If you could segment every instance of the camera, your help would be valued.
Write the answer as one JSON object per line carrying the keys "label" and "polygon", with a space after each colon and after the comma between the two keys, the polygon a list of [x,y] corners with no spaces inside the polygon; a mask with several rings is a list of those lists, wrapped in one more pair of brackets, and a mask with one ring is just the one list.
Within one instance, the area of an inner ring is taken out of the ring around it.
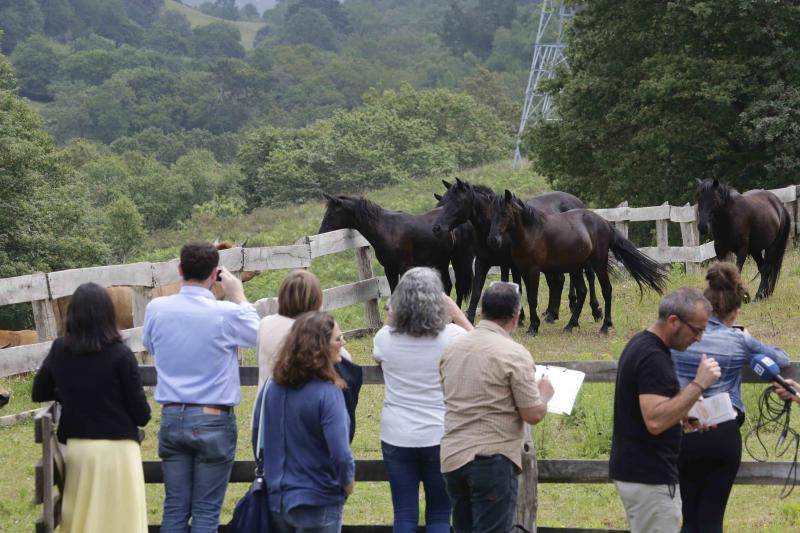
{"label": "camera", "polygon": [[217,282],[221,282],[222,280],[222,275],[221,277],[222,271],[220,270],[218,270],[216,274],[216,280]]}

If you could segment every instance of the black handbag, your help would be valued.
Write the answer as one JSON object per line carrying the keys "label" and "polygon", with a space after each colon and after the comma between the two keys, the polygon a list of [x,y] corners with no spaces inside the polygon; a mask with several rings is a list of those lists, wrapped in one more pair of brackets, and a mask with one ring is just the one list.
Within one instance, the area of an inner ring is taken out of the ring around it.
{"label": "black handbag", "polygon": [[270,519],[268,492],[265,479],[263,459],[263,425],[266,408],[266,395],[271,379],[269,379],[259,392],[252,422],[253,448],[256,465],[255,478],[249,489],[236,504],[230,524],[234,533],[270,533],[272,529]]}

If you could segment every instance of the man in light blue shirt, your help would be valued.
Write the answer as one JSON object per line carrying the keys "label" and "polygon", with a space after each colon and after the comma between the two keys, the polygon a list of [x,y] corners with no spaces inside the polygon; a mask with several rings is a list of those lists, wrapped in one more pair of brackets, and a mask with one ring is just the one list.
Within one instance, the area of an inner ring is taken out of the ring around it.
{"label": "man in light blue shirt", "polygon": [[[213,245],[205,241],[190,241],[181,250],[179,271],[184,280],[179,294],[155,299],[147,306],[143,330],[143,345],[154,355],[158,380],[153,398],[163,406],[158,438],[165,488],[164,512],[161,527],[163,533],[188,532],[191,518],[191,533],[216,532],[221,508],[234,460],[237,440],[237,426],[233,408],[241,400],[237,348],[255,346],[260,317],[253,306],[247,302],[241,281],[219,264],[219,253]],[[229,301],[217,301],[210,289],[218,280]]]}

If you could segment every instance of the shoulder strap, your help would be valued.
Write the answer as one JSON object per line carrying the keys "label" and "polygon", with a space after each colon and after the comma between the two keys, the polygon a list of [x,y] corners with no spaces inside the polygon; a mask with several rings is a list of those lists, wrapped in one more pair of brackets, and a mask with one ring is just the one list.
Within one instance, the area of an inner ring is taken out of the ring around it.
{"label": "shoulder strap", "polygon": [[270,377],[260,391],[259,405],[257,422],[254,429],[257,433],[256,444],[254,451],[256,466],[258,472],[263,472],[263,460],[264,438],[264,433],[266,429],[265,419],[267,400],[267,393],[270,387],[273,378]]}

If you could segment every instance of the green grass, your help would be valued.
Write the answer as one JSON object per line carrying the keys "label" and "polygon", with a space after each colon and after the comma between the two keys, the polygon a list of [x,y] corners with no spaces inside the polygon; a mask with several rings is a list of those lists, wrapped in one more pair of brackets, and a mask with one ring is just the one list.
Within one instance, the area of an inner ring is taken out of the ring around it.
{"label": "green grass", "polygon": [[[562,318],[557,325],[542,324],[539,337],[530,338],[517,331],[515,338],[529,349],[536,361],[615,360],[630,337],[654,320],[659,296],[647,291],[641,298],[637,286],[629,279],[614,279],[613,328],[608,336],[599,336],[589,314],[585,312],[579,328],[569,335],[562,332],[566,302],[562,301]],[[146,260],[174,258],[180,244],[190,237],[242,239],[249,234],[249,247],[292,243],[302,235],[316,233],[323,213],[323,203],[310,203],[278,209],[264,209],[234,220],[204,219],[185,231],[164,232],[151,237],[149,249],[164,248],[147,254]],[[585,384],[572,417],[549,416],[533,431],[540,459],[568,458],[607,459],[610,446],[613,384]],[[29,531],[42,508],[33,506],[33,467],[41,452],[33,442],[33,423],[27,422],[18,426],[0,429],[0,465],[0,531]],[[626,528],[623,509],[611,484],[539,484],[539,525],[556,526]],[[789,249],[776,294],[766,302],[749,304],[743,309],[739,321],[764,342],[784,347],[795,362],[800,360],[800,302],[795,296],[800,290],[800,251]],[[797,493],[784,500],[779,500],[780,486],[735,486],[726,516],[726,532],[788,532],[800,530],[800,506]],[[389,524],[393,516],[387,483],[360,483],[345,509],[345,524]],[[382,386],[364,386],[358,408],[358,427],[352,450],[357,458],[380,458],[379,425],[383,394]],[[367,193],[368,197],[389,208],[419,213],[434,206],[432,193],[444,190],[438,178],[426,178]],[[544,181],[525,170],[514,172],[505,161],[461,174],[463,178],[500,188],[504,186],[523,196],[547,190]],[[357,280],[354,254],[349,252],[316,259],[310,268],[327,288]],[[1,414],[30,410],[30,377],[0,379],[0,385],[12,389],[12,402]],[[250,300],[275,295],[285,271],[265,272],[245,285]],[[239,434],[238,459],[250,459],[248,418],[255,390],[246,386],[239,412]],[[345,330],[364,326],[363,307],[357,305],[333,312]],[[348,340],[347,348],[360,364],[372,364],[370,337]],[[160,523],[163,490],[161,486],[147,485],[149,522]],[[145,459],[157,459],[156,439],[159,411],[155,410],[142,451]],[[674,268],[670,280],[671,289],[680,286],[703,287],[702,273],[686,277],[680,268]],[[743,395],[751,421],[763,384],[745,385]],[[235,501],[246,491],[246,484],[234,484],[229,488],[222,520],[229,520]],[[756,272],[749,261],[743,276],[749,281]],[[543,283],[539,302],[546,302],[546,287]],[[247,364],[255,364],[252,350],[247,355]],[[794,427],[798,427],[798,414],[793,414]]]}
{"label": "green grass", "polygon": [[254,48],[254,44],[256,33],[265,25],[264,23],[248,21],[234,21],[226,20],[208,15],[192,7],[179,3],[174,0],[165,0],[165,9],[182,13],[187,17],[192,27],[202,26],[221,21],[233,25],[239,29],[242,37],[241,42],[246,50],[250,50]]}

